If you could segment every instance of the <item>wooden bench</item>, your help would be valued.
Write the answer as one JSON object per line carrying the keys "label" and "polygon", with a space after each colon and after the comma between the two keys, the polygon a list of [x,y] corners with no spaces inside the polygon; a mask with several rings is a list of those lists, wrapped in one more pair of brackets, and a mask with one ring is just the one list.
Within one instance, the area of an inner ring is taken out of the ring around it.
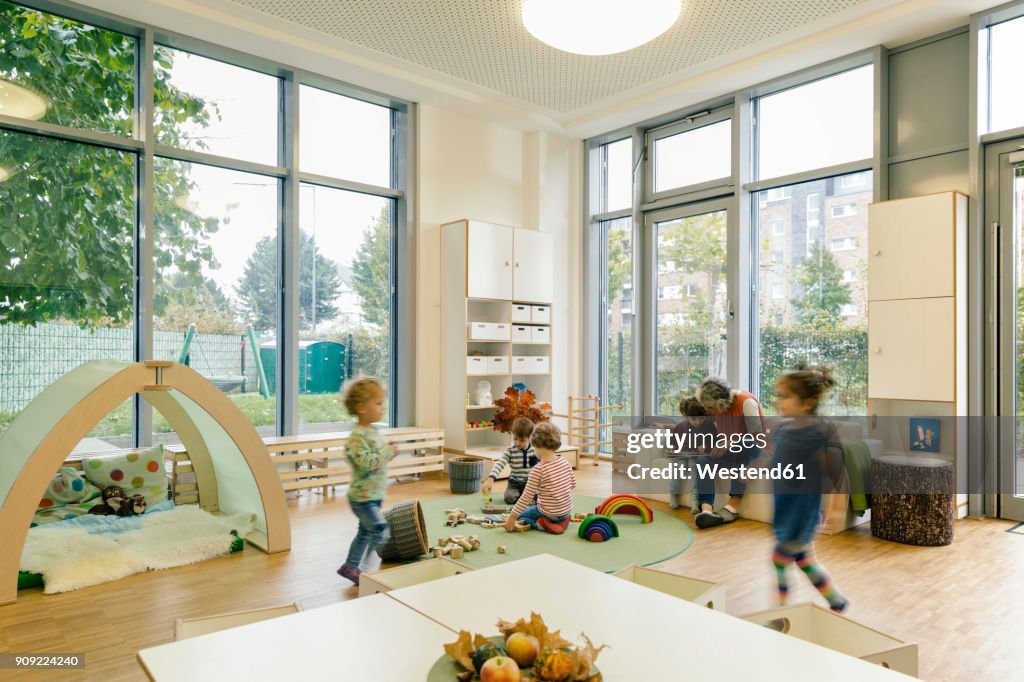
{"label": "wooden bench", "polygon": [[[317,434],[264,438],[272,459],[278,466],[284,491],[320,488],[325,495],[334,485],[351,483],[352,470],[343,451],[350,432],[334,432]],[[393,477],[444,470],[443,452],[444,442],[444,430],[439,428],[399,427],[380,430],[384,438],[396,455],[389,465],[388,476]]]}

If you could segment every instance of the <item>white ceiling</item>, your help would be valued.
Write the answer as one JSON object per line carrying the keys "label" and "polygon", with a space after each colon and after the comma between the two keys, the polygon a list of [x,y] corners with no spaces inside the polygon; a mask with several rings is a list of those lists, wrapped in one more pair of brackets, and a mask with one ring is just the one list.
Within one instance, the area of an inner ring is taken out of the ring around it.
{"label": "white ceiling", "polygon": [[521,0],[231,0],[235,3],[287,21],[385,54],[535,106],[554,117],[566,116],[629,90],[862,4],[867,0],[684,0],[680,18],[670,30],[650,43],[625,53],[598,57],[568,54],[538,41],[524,29],[521,19]]}
{"label": "white ceiling", "polygon": [[520,22],[521,0],[77,0],[83,4],[163,29],[279,62],[394,97],[436,105],[521,130],[546,130],[577,138],[590,137],[701,104],[730,93],[878,45],[895,46],[968,24],[971,14],[997,4],[1000,0],[683,0],[683,12],[673,28],[649,44],[623,54],[599,57],[568,55],[539,42],[527,33]]}

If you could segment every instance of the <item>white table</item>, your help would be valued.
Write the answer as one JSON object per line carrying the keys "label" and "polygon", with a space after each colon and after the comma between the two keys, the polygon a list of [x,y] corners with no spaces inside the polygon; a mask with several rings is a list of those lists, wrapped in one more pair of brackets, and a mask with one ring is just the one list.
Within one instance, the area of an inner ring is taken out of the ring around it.
{"label": "white table", "polygon": [[351,679],[390,681],[423,680],[433,663],[444,653],[442,645],[456,640],[456,634],[384,595],[374,595],[142,650],[137,656],[151,679],[157,682],[193,682],[197,680],[299,680],[303,682]]}
{"label": "white table", "polygon": [[572,642],[583,631],[597,644],[611,645],[601,653],[597,662],[606,680],[775,680],[821,682],[836,680],[864,682],[913,679],[892,671],[641,586],[550,555],[537,556],[386,593],[390,597],[455,630],[465,629],[487,635],[496,634],[497,618],[514,621],[535,611],[541,614],[547,624]]}

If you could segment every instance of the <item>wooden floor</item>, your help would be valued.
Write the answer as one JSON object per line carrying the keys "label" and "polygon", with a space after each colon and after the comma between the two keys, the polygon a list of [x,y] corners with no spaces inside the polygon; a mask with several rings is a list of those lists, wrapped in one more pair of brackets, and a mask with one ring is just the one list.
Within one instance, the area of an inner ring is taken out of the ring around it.
{"label": "wooden floor", "polygon": [[[0,671],[0,679],[35,680],[145,680],[134,654],[140,649],[171,641],[174,619],[300,601],[306,610],[356,597],[356,589],[335,574],[354,532],[355,523],[340,487],[334,496],[307,493],[290,504],[293,526],[293,550],[270,557],[249,546],[243,553],[187,567],[136,575],[113,583],[59,595],[43,595],[41,589],[22,591],[16,604],[0,606],[0,652],[85,652],[86,669],[70,673]],[[990,520],[958,521],[954,545],[944,548],[917,548],[875,540],[864,527],[821,540],[818,554],[852,602],[850,617],[920,645],[920,677],[927,680],[969,680],[979,682],[1024,679],[1024,645],[1019,628],[1024,622],[1024,535],[1006,533],[1013,523]],[[698,533],[689,550],[659,566],[665,569],[726,584],[729,611],[740,614],[772,606],[773,578],[769,563],[771,528],[763,523],[743,521]],[[392,485],[388,503],[413,498],[425,499],[449,495],[446,479],[436,478]],[[587,462],[578,469],[579,493],[601,495],[612,492],[610,464],[593,467]],[[794,581],[793,601],[819,598],[801,577]],[[679,638],[691,636],[689,630],[680,627]],[[689,511],[679,514],[690,521]]]}

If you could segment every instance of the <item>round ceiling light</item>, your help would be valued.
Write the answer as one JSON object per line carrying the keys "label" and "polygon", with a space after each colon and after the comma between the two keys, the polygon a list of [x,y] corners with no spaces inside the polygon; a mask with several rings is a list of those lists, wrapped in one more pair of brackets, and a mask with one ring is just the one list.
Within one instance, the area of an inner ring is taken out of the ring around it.
{"label": "round ceiling light", "polygon": [[6,80],[0,79],[0,114],[24,119],[35,120],[41,119],[45,115],[47,108],[47,100],[29,89]]}
{"label": "round ceiling light", "polygon": [[681,0],[524,0],[522,14],[525,27],[537,39],[559,50],[582,55],[608,55],[626,51],[647,43],[662,34],[674,24],[681,12]]}

